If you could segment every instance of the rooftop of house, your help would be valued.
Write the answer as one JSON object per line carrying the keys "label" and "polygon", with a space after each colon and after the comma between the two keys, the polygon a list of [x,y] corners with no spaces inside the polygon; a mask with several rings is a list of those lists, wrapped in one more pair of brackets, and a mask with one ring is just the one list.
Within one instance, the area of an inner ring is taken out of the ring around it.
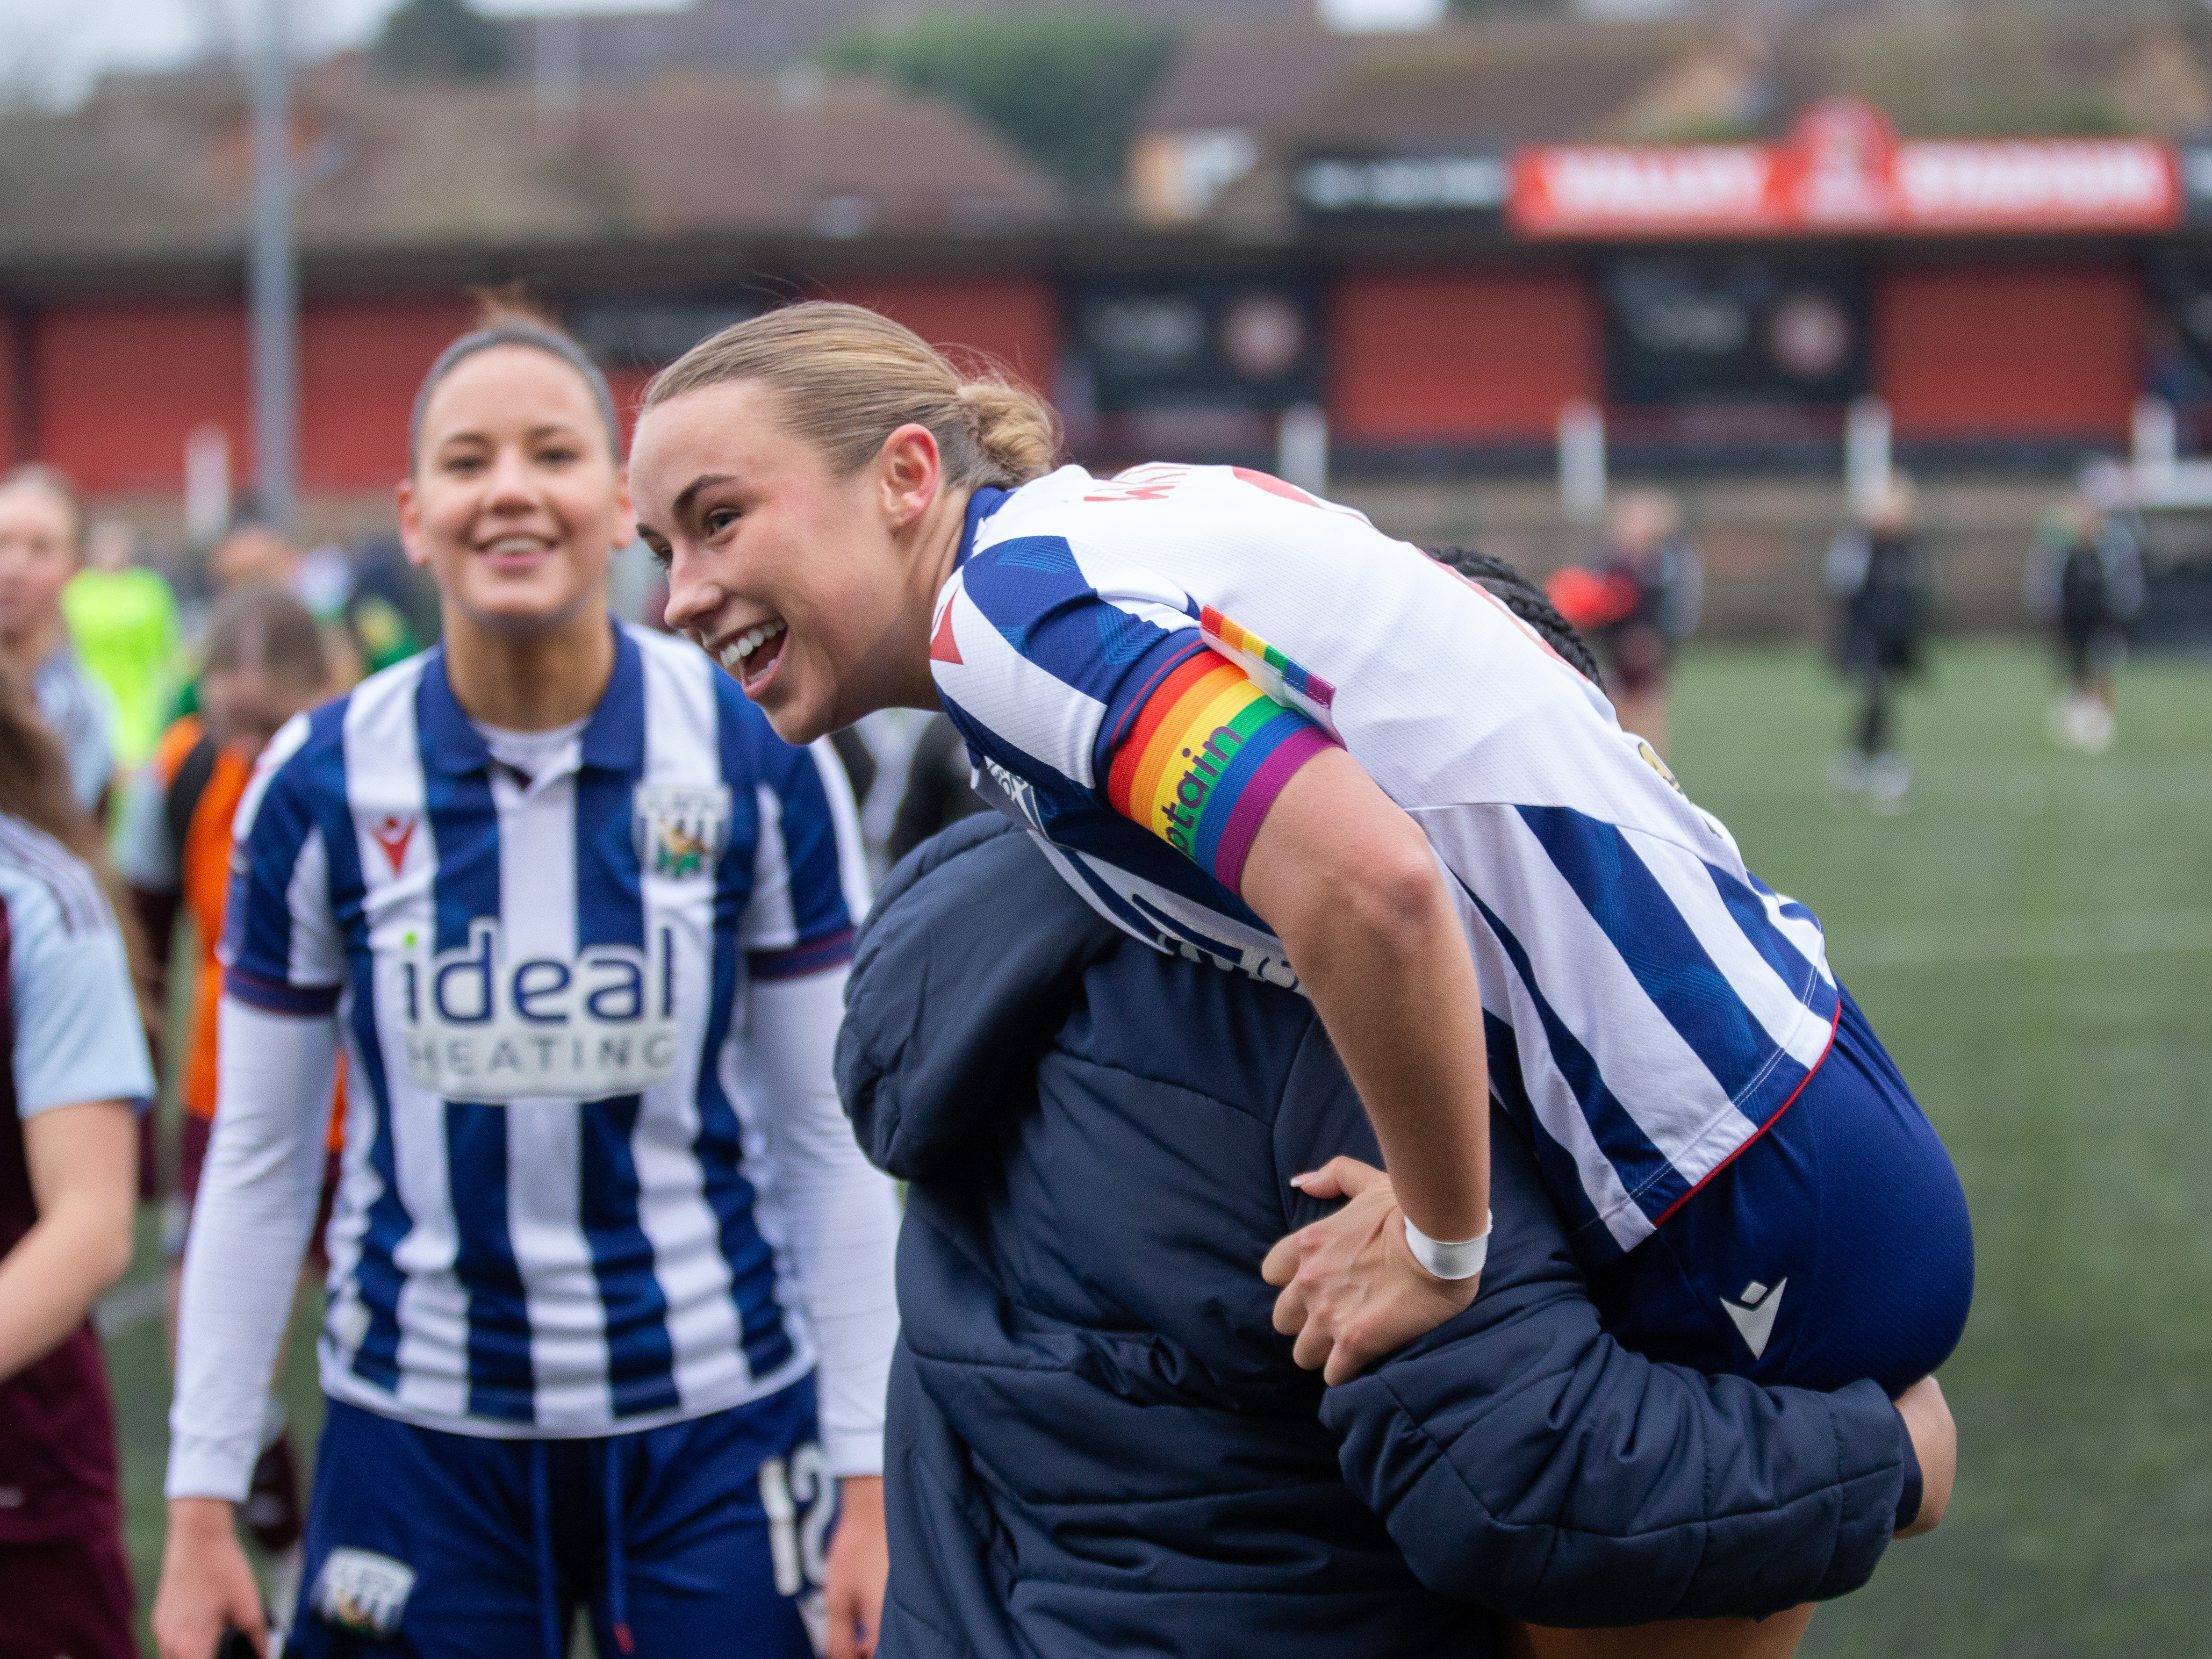
{"label": "rooftop of house", "polygon": [[[772,76],[670,73],[641,86],[584,86],[573,101],[547,103],[526,80],[387,85],[368,76],[356,63],[337,63],[301,78],[291,123],[301,246],[309,254],[469,244],[509,246],[755,233],[844,238],[883,234],[963,237],[1050,223],[1066,210],[1060,185],[957,107],[875,81],[828,78],[804,67]],[[187,256],[241,246],[248,212],[251,140],[246,94],[233,76],[204,75],[119,79],[65,116],[0,116],[0,260]]]}

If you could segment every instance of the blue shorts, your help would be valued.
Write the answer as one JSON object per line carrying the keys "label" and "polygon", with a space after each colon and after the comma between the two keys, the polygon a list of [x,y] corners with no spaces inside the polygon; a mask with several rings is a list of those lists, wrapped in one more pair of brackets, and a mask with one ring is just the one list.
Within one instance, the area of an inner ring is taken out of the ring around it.
{"label": "blue shorts", "polygon": [[1661,1224],[1656,1235],[1593,1277],[1591,1291],[1610,1334],[1649,1358],[1772,1384],[1830,1389],[1872,1377],[1893,1397],[1942,1364],[1963,1334],[1973,1285],[1973,1243],[1963,1192],[1947,1152],[1847,991],[1832,1049],[1796,1098],[1764,1133]]}
{"label": "blue shorts", "polygon": [[576,1609],[586,1607],[603,1658],[718,1653],[761,1659],[811,1659],[809,1620],[819,1620],[823,1549],[834,1518],[835,1492],[817,1446],[815,1392],[810,1377],[762,1401],[661,1428],[599,1438],[501,1440],[425,1429],[331,1401],[315,1471],[301,1596],[286,1655],[565,1657]]}

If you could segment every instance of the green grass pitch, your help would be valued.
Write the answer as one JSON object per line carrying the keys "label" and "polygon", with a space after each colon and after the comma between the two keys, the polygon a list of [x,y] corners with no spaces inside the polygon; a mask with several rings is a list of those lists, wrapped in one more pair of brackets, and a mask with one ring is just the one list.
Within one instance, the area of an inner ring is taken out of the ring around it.
{"label": "green grass pitch", "polygon": [[[1835,963],[1899,1061],[1960,1166],[1976,1224],[1979,1275],[1972,1322],[1942,1378],[1961,1425],[1962,1478],[1950,1517],[1937,1535],[1897,1547],[1867,1589],[1820,1611],[1802,1651],[1810,1659],[2018,1659],[2181,1654],[2212,1649],[2212,664],[2142,660],[2124,677],[2118,742],[2095,759],[2054,750],[2043,732],[2051,684],[2046,657],[2025,645],[1970,643],[1944,648],[1903,711],[1904,743],[1917,768],[1911,811],[1884,819],[1830,800],[1825,766],[1844,719],[1844,693],[1808,652],[1787,649],[1701,649],[1684,664],[1674,707],[1675,769],[1688,791],[1730,824],[1754,870],[1823,916]],[[110,1339],[141,1603],[150,1601],[158,1559],[167,1378],[157,1322],[141,1320]],[[285,1386],[295,1420],[310,1431],[319,1416],[305,1322],[294,1334]],[[157,1272],[149,1226],[135,1274]]]}

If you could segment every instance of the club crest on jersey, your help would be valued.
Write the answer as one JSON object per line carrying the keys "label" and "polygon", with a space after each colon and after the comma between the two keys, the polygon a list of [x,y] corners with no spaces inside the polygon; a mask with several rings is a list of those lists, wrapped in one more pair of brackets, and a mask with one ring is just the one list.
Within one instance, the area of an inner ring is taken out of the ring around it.
{"label": "club crest on jersey", "polygon": [[646,874],[666,879],[679,880],[708,875],[724,848],[730,818],[730,791],[723,786],[653,785],[639,787],[634,793],[634,829],[641,867]]}
{"label": "club crest on jersey", "polygon": [[337,1547],[330,1552],[318,1576],[309,1601],[314,1612],[325,1623],[354,1634],[381,1639],[397,1635],[416,1577],[415,1571],[402,1562],[380,1553],[352,1547]]}
{"label": "club crest on jersey", "polygon": [[465,945],[401,962],[394,990],[410,1079],[417,1086],[449,1099],[498,1102],[539,1096],[586,1100],[637,1092],[674,1074],[680,1036],[675,1011],[676,960],[671,929],[655,929],[646,949],[611,945],[586,946],[572,957],[511,958],[499,921],[477,917]]}
{"label": "club crest on jersey", "polygon": [[1635,747],[1640,757],[1677,793],[1684,793],[1674,774],[1648,741],[1636,738]]}
{"label": "club crest on jersey", "polygon": [[[978,793],[1000,809],[1041,832],[1044,827],[1042,811],[1036,802],[1035,787],[987,756],[983,762],[983,771],[973,778]],[[986,777],[996,788],[984,787]]]}

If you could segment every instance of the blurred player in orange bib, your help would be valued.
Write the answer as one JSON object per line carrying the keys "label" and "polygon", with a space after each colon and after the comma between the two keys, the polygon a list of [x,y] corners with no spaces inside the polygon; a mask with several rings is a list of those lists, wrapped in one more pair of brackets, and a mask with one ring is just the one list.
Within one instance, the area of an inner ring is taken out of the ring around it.
{"label": "blurred player in orange bib", "polygon": [[[182,1255],[216,1106],[216,1009],[222,978],[216,952],[222,934],[229,879],[233,820],[260,751],[280,726],[331,695],[331,667],[320,629],[306,606],[278,589],[256,586],[240,590],[222,605],[211,627],[199,690],[200,711],[177,720],[163,734],[146,769],[134,783],[116,852],[150,939],[158,971],[167,971],[179,910],[189,911],[198,933],[196,984],[176,1088],[185,1113],[174,1189],[164,1231],[168,1266],[166,1310],[173,1348]],[[293,1449],[280,1406],[272,1396],[246,1515],[255,1540],[283,1571],[300,1543],[303,1515]],[[315,1237],[319,1242],[334,1193],[343,1127],[343,1079],[341,1073],[329,1125],[329,1157]]]}

